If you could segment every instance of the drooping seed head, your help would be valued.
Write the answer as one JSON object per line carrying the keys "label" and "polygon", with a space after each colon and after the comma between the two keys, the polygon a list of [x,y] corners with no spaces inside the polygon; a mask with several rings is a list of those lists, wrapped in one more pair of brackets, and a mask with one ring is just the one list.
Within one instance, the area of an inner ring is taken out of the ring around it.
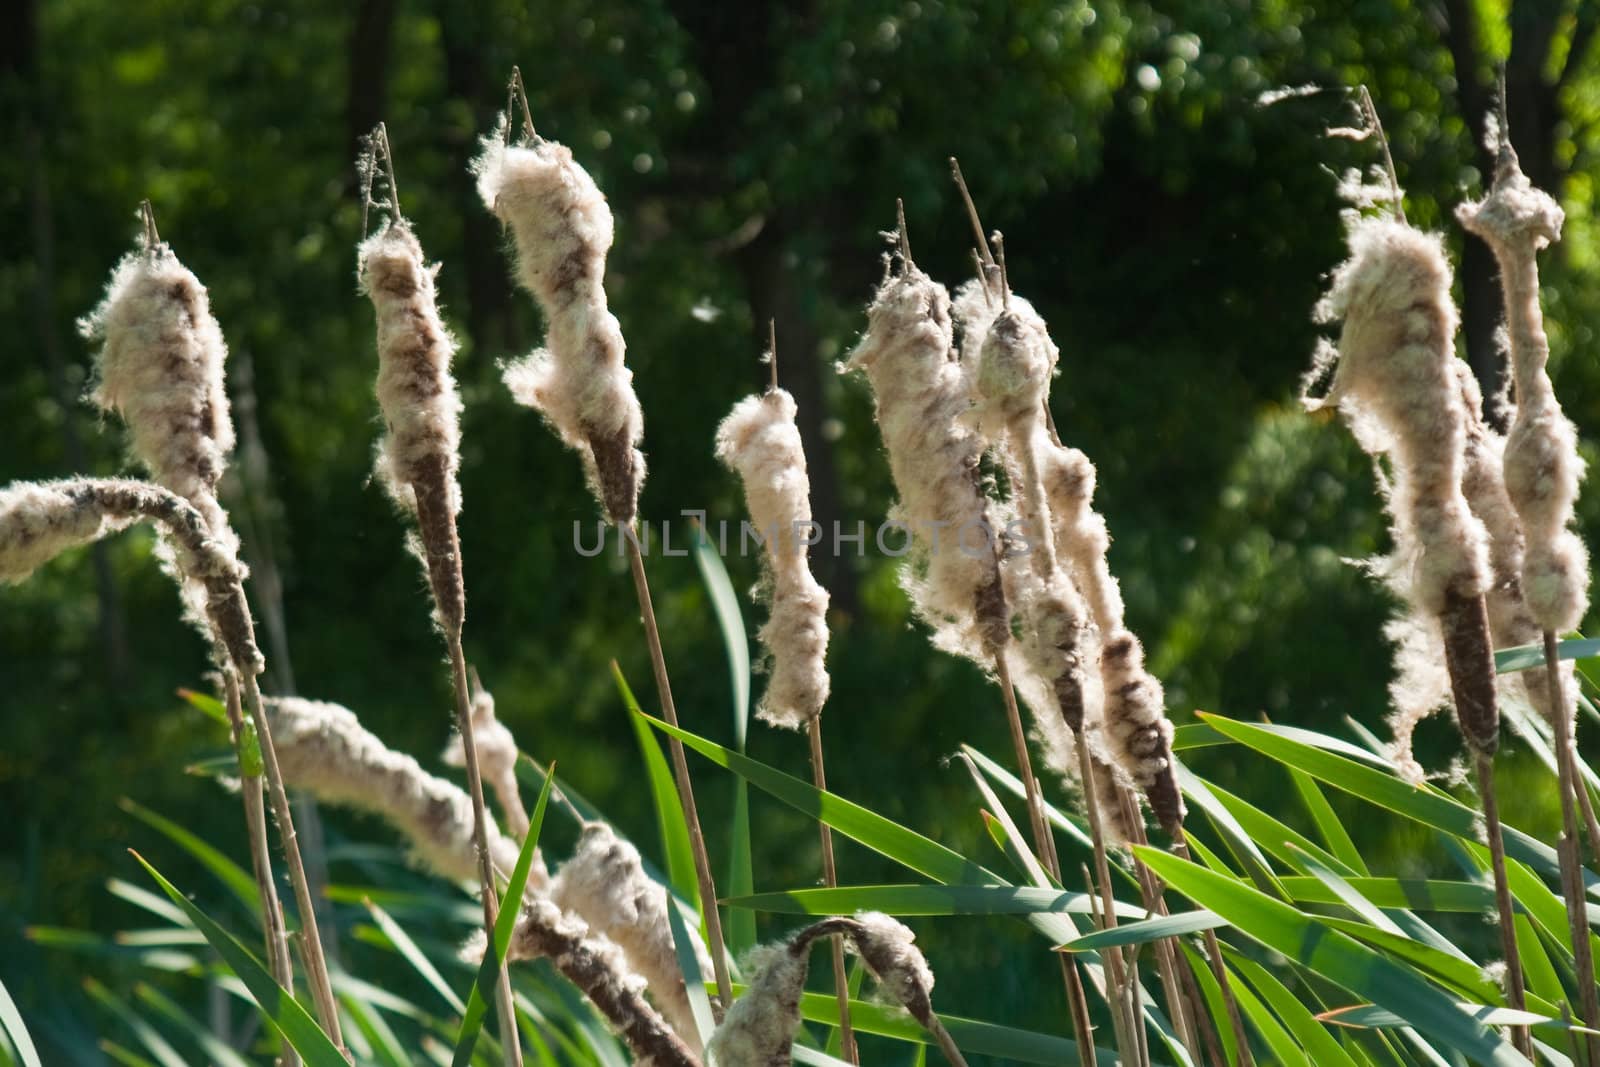
{"label": "drooping seed head", "polygon": [[609,310],[603,283],[606,256],[613,239],[613,219],[602,192],[565,146],[541,138],[528,145],[507,144],[499,129],[482,140],[483,150],[472,165],[483,202],[511,230],[516,248],[518,281],[537,299],[549,325],[546,347],[505,367],[504,380],[517,401],[542,412],[567,445],[582,455],[595,493],[612,522],[632,523],[644,477],[644,458],[637,448],[643,433],[642,413],[624,360],[625,346],[620,326]]}

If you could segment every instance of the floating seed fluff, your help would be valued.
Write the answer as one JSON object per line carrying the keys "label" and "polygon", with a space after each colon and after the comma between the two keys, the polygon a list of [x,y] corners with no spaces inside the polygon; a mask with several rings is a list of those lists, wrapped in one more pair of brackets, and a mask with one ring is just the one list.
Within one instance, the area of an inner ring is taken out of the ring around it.
{"label": "floating seed fluff", "polygon": [[603,285],[606,257],[613,240],[613,218],[603,195],[566,146],[539,138],[526,145],[505,143],[502,127],[486,138],[473,167],[484,204],[511,230],[516,246],[518,280],[537,300],[548,321],[547,347],[505,367],[504,380],[517,401],[541,411],[566,443],[582,455],[593,487],[609,519],[624,526],[633,520],[644,475],[644,458],[637,448],[643,433],[642,413],[624,360],[625,344],[619,324],[609,310]]}

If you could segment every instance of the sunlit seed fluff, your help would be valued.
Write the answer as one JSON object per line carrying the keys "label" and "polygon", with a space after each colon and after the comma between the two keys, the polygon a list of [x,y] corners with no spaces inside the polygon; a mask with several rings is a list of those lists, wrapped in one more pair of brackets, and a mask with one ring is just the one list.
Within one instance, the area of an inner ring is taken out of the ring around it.
{"label": "sunlit seed fluff", "polygon": [[133,452],[155,481],[190,501],[213,494],[235,441],[224,384],[226,348],[220,327],[211,313],[206,289],[163,243],[151,250],[128,253],[114,271],[102,303],[78,325],[87,338],[100,343],[90,399],[103,410],[119,414],[129,429]]}
{"label": "sunlit seed fluff", "polygon": [[1170,833],[1180,828],[1185,812],[1171,749],[1173,726],[1165,714],[1163,686],[1146,668],[1142,643],[1125,625],[1123,599],[1107,558],[1110,540],[1105,521],[1092,507],[1095,479],[1094,465],[1083,452],[1045,442],[1039,446],[1041,478],[1049,505],[1057,549],[1088,604],[1089,613],[1100,634],[1100,673],[1103,697],[1100,725],[1108,755],[1142,792],[1162,826]]}
{"label": "sunlit seed fluff", "polygon": [[697,1055],[643,998],[644,980],[629,971],[621,949],[602,936],[594,936],[582,918],[564,912],[548,899],[526,899],[515,925],[507,956],[509,960],[545,958],[586,996],[627,1043],[636,1063],[648,1063],[660,1067],[699,1067]]}
{"label": "sunlit seed fluff", "polygon": [[[1355,221],[1349,235],[1350,257],[1334,273],[1329,292],[1317,309],[1322,321],[1342,321],[1336,370],[1325,398],[1307,401],[1307,407],[1333,406],[1342,414],[1363,449],[1389,457],[1393,482],[1388,501],[1395,560],[1385,568],[1412,611],[1438,621],[1457,717],[1464,737],[1477,751],[1492,752],[1497,744],[1498,718],[1484,596],[1489,587],[1488,537],[1462,492],[1468,420],[1456,372],[1453,337],[1458,319],[1449,295],[1451,273],[1439,239],[1386,217]],[[1396,702],[1421,707],[1423,693]]]}
{"label": "sunlit seed fluff", "polygon": [[237,577],[239,569],[230,551],[212,538],[202,516],[184,499],[154,484],[124,479],[73,479],[39,483],[17,482],[0,489],[0,584],[21,582],[60,554],[93,542],[144,520],[154,523],[178,548],[185,572],[198,577]]}
{"label": "sunlit seed fluff", "polygon": [[860,912],[854,918],[855,929],[851,939],[856,952],[878,980],[881,988],[926,1027],[934,1016],[930,998],[935,978],[924,956],[914,943],[915,935],[906,925],[887,915],[877,912]]}
{"label": "sunlit seed fluff", "polygon": [[947,290],[913,266],[885,280],[868,309],[868,328],[844,368],[864,371],[873,388],[879,425],[900,501],[891,517],[906,524],[914,538],[913,551],[901,579],[919,615],[933,627],[937,645],[986,665],[1009,638],[1008,620],[994,551],[988,539],[993,528],[980,480],[981,438],[961,421],[969,405],[960,364],[951,358],[953,334]]}
{"label": "sunlit seed fluff", "polygon": [[1578,626],[1587,607],[1589,575],[1587,549],[1569,527],[1585,466],[1577,453],[1575,429],[1562,412],[1548,374],[1549,347],[1539,301],[1537,253],[1560,237],[1565,216],[1554,199],[1528,182],[1508,144],[1502,144],[1494,183],[1486,199],[1461,206],[1456,214],[1465,228],[1483,238],[1493,251],[1500,268],[1510,346],[1516,409],[1506,440],[1504,459],[1505,486],[1519,514],[1526,540],[1522,572],[1522,593],[1540,629],[1559,633]]}
{"label": "sunlit seed fluff", "polygon": [[[458,882],[477,882],[478,870],[473,838],[473,811],[468,794],[454,784],[425,772],[413,757],[392,750],[362,726],[353,711],[331,703],[286,697],[267,700],[268,718],[284,779],[288,786],[305,789],[320,800],[380,816],[396,827],[408,840],[419,863],[443,877]],[[520,853],[516,841],[502,834],[491,820],[486,826],[491,861],[501,873],[510,874]],[[550,878],[537,854],[528,882],[530,892],[544,890]]]}
{"label": "sunlit seed fluff", "polygon": [[770,618],[757,635],[771,658],[771,679],[757,710],[757,716],[775,726],[800,730],[820,714],[830,691],[826,667],[828,594],[814,579],[808,563],[804,532],[812,521],[806,461],[796,419],[796,405],[790,393],[775,388],[764,395],[743,398],[719,426],[716,436],[716,457],[741,477],[751,523],[766,536],[767,557],[771,566]]}
{"label": "sunlit seed fluff", "polygon": [[439,266],[426,264],[421,246],[408,224],[404,220],[386,224],[358,247],[358,277],[377,314],[378,373],[376,391],[385,426],[375,467],[382,483],[402,509],[415,513],[417,488],[437,482],[442,474],[449,515],[460,511],[460,495],[455,476],[459,466],[459,420],[462,404],[449,367],[457,346],[438,314],[434,282]]}
{"label": "sunlit seed fluff", "polygon": [[1131,820],[1137,817],[1133,807],[1137,803],[1128,791],[1132,787],[1124,782],[1124,777],[1107,751],[1104,735],[1096,728],[1088,732],[1082,743],[1088,744],[1096,802],[1107,845],[1125,845],[1136,838],[1136,828]]}
{"label": "sunlit seed fluff", "polygon": [[[481,777],[495,793],[512,836],[521,841],[528,833],[529,819],[521,797],[516,772],[519,751],[514,735],[496,716],[494,698],[488,691],[480,689],[474,694],[472,709],[473,730]],[[446,764],[455,767],[465,767],[465,753],[462,737],[455,733],[441,756]]]}
{"label": "sunlit seed fluff", "polygon": [[[671,906],[664,888],[645,874],[639,853],[632,844],[617,837],[609,824],[595,822],[586,824],[576,852],[555,872],[548,895],[556,905],[584,920],[593,931],[603,935],[622,950],[629,968],[644,979],[651,999],[684,1042],[698,1054],[701,1047],[682,971],[678,962],[667,909]],[[702,973],[711,973],[711,960],[698,936],[691,930],[696,955],[700,958]]]}
{"label": "sunlit seed fluff", "polygon": [[505,143],[502,127],[487,137],[472,166],[483,202],[511,230],[516,247],[518,280],[538,301],[548,322],[546,347],[506,367],[503,378],[517,401],[541,411],[568,446],[582,454],[596,495],[611,520],[623,525],[633,521],[644,476],[644,458],[637,448],[643,433],[642,413],[624,360],[625,344],[619,324],[609,310],[603,283],[606,256],[613,239],[613,218],[602,193],[564,145],[538,138],[529,146]]}
{"label": "sunlit seed fluff", "polygon": [[800,1001],[809,968],[809,937],[803,943],[789,942],[752,947],[741,962],[741,970],[748,978],[748,987],[728,1011],[706,1047],[710,1062],[715,1067],[776,1067],[792,1063],[791,1047],[801,1022]]}
{"label": "sunlit seed fluff", "polygon": [[[1521,575],[1526,545],[1520,521],[1504,481],[1504,438],[1484,421],[1481,390],[1467,362],[1458,360],[1454,366],[1467,418],[1462,490],[1474,515],[1482,522],[1487,532],[1490,585],[1485,597],[1490,628],[1497,649],[1537,643],[1541,637],[1540,627],[1522,596]],[[1545,671],[1526,671],[1501,677],[1502,688],[1523,692],[1531,705],[1550,721],[1554,721]],[[1572,679],[1573,662],[1564,660],[1561,667],[1564,677]]]}

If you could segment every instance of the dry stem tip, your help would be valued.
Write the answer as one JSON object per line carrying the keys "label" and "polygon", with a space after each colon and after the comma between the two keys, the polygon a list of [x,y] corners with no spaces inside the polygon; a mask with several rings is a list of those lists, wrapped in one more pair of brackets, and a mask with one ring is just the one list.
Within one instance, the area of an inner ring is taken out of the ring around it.
{"label": "dry stem tip", "polygon": [[1359,103],[1363,118],[1367,126],[1376,136],[1383,155],[1385,168],[1390,184],[1393,197],[1395,216],[1400,223],[1406,224],[1406,218],[1403,206],[1403,198],[1387,137],[1367,86],[1364,82],[1358,87]]}

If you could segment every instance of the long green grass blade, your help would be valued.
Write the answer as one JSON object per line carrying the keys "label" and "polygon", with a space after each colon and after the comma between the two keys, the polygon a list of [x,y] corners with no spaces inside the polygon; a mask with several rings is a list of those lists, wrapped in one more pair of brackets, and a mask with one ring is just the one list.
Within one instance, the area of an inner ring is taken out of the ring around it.
{"label": "long green grass blade", "polygon": [[342,995],[340,1001],[346,1013],[354,1023],[384,1067],[410,1067],[410,1062],[403,1046],[380,1012],[373,1006],[360,998],[349,995]]}
{"label": "long green grass blade", "polygon": [[1231,811],[1222,803],[1207,784],[1196,776],[1179,761],[1174,760],[1177,781],[1184,795],[1207,816],[1242,869],[1262,891],[1279,898],[1286,896],[1265,857],[1250,836],[1238,822]]}
{"label": "long green grass blade", "polygon": [[[897,916],[1020,915],[1039,913],[1092,914],[1096,905],[1086,893],[1018,886],[916,885],[909,884],[798,889],[757,894],[725,900],[729,907],[746,908],[773,914],[810,915],[839,915],[867,909]],[[1117,900],[1116,911],[1120,919],[1143,919],[1147,913],[1141,908]]]}
{"label": "long green grass blade", "polygon": [[1356,1063],[1327,1029],[1301,1001],[1262,965],[1225,945],[1223,949],[1226,959],[1272,1009],[1295,1037],[1301,1048],[1305,1049],[1316,1067],[1357,1067]]}
{"label": "long green grass blade", "polygon": [[1303,771],[1290,767],[1289,773],[1304,806],[1314,822],[1328,849],[1346,867],[1359,876],[1368,876],[1370,872],[1343,823],[1314,779]]}
{"label": "long green grass blade", "polygon": [[1202,909],[1137,921],[1091,932],[1058,946],[1058,951],[1077,952],[1102,949],[1107,947],[1144,944],[1170,937],[1219,928],[1228,925],[1217,914]]}
{"label": "long green grass blade", "polygon": [[452,1056],[452,1067],[465,1067],[470,1062],[489,1002],[494,998],[500,968],[504,961],[515,926],[540,835],[554,779],[553,763],[546,775],[531,816],[528,830],[504,893],[495,925],[493,946],[486,946],[485,956],[469,993]]}
{"label": "long green grass blade", "polygon": [[1311,917],[1259,891],[1154,848],[1136,846],[1138,855],[1177,891],[1227,919],[1241,933],[1296,960],[1336,984],[1406,1018],[1416,1028],[1481,1063],[1522,1066],[1528,1062],[1497,1035],[1461,1011],[1453,1001],[1414,972]]}
{"label": "long green grass blade", "polygon": [[100,1050],[114,1062],[124,1067],[161,1067],[152,1061],[115,1042],[108,1039],[101,1039],[99,1043]]}
{"label": "long green grass blade", "polygon": [[[259,925],[259,897],[253,876],[213,846],[178,824],[146,808],[129,798],[124,797],[118,803],[122,809],[156,830],[178,845],[221,881],[243,905],[254,921]],[[292,918],[286,914],[286,923]]]}
{"label": "long green grass blade", "polygon": [[390,944],[446,1003],[456,1015],[461,1016],[465,1014],[465,1004],[451,988],[428,957],[397,921],[378,905],[369,899],[364,904],[380,931]]}
{"label": "long green grass blade", "polygon": [[652,727],[679,739],[682,743],[722,767],[750,781],[752,785],[810,817],[827,823],[836,831],[925,876],[951,884],[1003,884],[1005,880],[942,845],[834,793],[820,791],[808,783],[723,746],[653,718],[641,715]]}
{"label": "long green grass blade", "polygon": [[721,557],[704,531],[700,530],[694,544],[694,558],[708,593],[727,654],[733,703],[733,718],[737,748],[743,752],[746,743],[750,698],[751,669],[748,638],[738,599]]}
{"label": "long green grass blade", "polygon": [[1307,1054],[1298,1044],[1293,1036],[1241,978],[1234,967],[1229,964],[1230,989],[1243,1015],[1273,1053],[1271,1062],[1289,1067],[1315,1067]]}
{"label": "long green grass blade", "polygon": [[[1517,672],[1544,665],[1545,661],[1543,645],[1539,643],[1513,647],[1496,651],[1495,656],[1496,671],[1501,674]],[[1567,639],[1557,643],[1557,655],[1559,660],[1574,660],[1589,659],[1600,655],[1600,639]]]}
{"label": "long green grass blade", "polygon": [[657,739],[643,723],[646,718],[617,666],[613,661],[612,672],[634,728],[645,763],[648,782],[660,832],[670,880],[674,891],[694,904],[697,911],[702,907],[688,828],[673,773]]}
{"label": "long green grass blade", "polygon": [[175,1001],[146,983],[140,982],[135,986],[134,994],[137,999],[171,1022],[200,1047],[212,1067],[250,1067],[249,1063],[230,1046],[221,1040]]}
{"label": "long green grass blade", "polygon": [[[751,894],[754,888],[753,858],[751,844],[749,785],[745,779],[736,776],[732,779],[733,797],[733,812],[730,825],[730,839],[728,892],[735,894]],[[749,910],[734,910],[727,917],[726,941],[729,951],[736,957],[741,956],[757,942],[755,914]]]}
{"label": "long green grass blade", "polygon": [[[1471,808],[1428,786],[1417,787],[1393,775],[1257,726],[1201,712],[1201,716],[1223,734],[1286,765],[1296,767],[1335,788],[1368,801],[1411,820],[1469,842],[1475,842],[1478,814]],[[1503,827],[1507,854],[1530,865],[1544,876],[1559,877],[1560,866],[1554,849],[1508,825]],[[1583,871],[1586,883],[1600,882],[1591,872]]]}
{"label": "long green grass blade", "polygon": [[349,1067],[340,1052],[312,1018],[296,1000],[277,984],[264,968],[242,944],[202,911],[136,851],[134,856],[171,900],[183,910],[193,924],[202,931],[228,967],[243,983],[262,1012],[265,1020],[291,1044],[309,1067]]}
{"label": "long green grass blade", "polygon": [[685,982],[685,988],[702,1047],[708,1044],[715,1027],[715,1022],[706,988],[705,981],[688,927],[679,908],[668,907],[667,912],[675,955]]}
{"label": "long green grass blade", "polygon": [[42,1067],[39,1057],[19,1010],[4,983],[0,981],[0,1025],[21,1059],[22,1067]]}

